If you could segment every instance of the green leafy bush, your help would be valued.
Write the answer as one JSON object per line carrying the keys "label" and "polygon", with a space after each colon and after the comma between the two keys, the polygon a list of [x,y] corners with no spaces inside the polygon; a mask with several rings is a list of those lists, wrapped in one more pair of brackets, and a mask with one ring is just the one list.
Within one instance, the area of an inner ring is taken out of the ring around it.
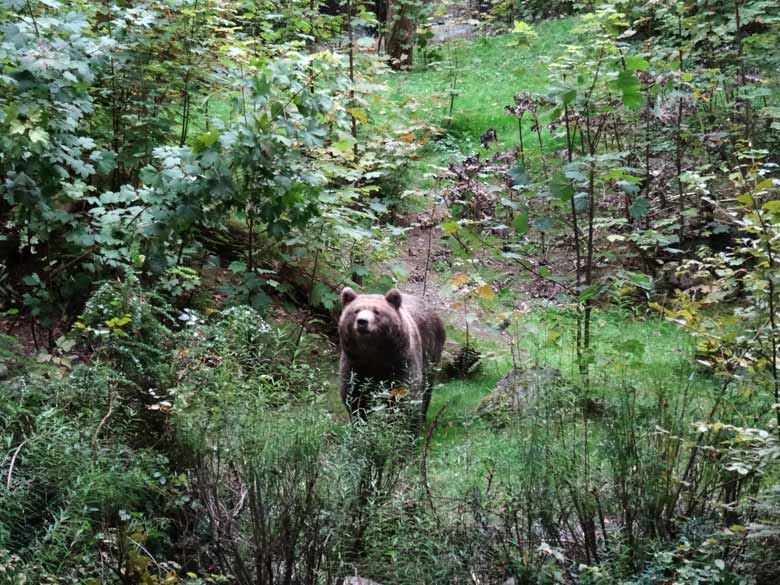
{"label": "green leafy bush", "polygon": [[208,404],[216,406],[232,400],[239,402],[250,400],[269,405],[283,405],[311,399],[323,390],[322,372],[301,357],[316,340],[290,327],[282,327],[269,324],[252,307],[236,306],[225,310],[205,324],[195,316],[191,326],[181,332],[175,362],[177,384],[173,391],[177,397],[179,408],[196,408],[195,413],[206,414]]}
{"label": "green leafy bush", "polygon": [[[139,412],[121,402],[117,395],[123,379],[105,368],[81,366],[65,379],[57,381],[41,376],[18,377],[0,385],[0,434],[7,457],[3,459],[2,468],[4,480],[0,486],[0,549],[9,550],[16,560],[4,578],[21,583],[24,576],[36,582],[74,583],[100,573],[100,560],[95,551],[107,541],[115,528],[123,524],[125,515],[138,514],[151,531],[166,524],[161,514],[172,485],[167,459],[157,451],[135,447],[129,430],[137,427]],[[107,558],[112,563],[120,560]]]}
{"label": "green leafy bush", "polygon": [[122,281],[106,282],[90,297],[81,316],[74,326],[75,338],[85,344],[94,354],[94,359],[105,360],[136,385],[138,391],[149,400],[154,400],[154,389],[171,382],[170,361],[168,357],[172,335],[171,328],[175,322],[170,306],[154,292],[143,288],[135,275],[130,271]]}

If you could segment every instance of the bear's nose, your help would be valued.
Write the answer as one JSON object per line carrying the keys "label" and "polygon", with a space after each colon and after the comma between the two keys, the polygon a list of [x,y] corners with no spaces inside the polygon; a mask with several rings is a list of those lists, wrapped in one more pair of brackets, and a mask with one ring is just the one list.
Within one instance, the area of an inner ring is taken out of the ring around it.
{"label": "bear's nose", "polygon": [[356,321],[358,330],[363,331],[367,330],[368,326],[368,320],[364,318],[358,318]]}

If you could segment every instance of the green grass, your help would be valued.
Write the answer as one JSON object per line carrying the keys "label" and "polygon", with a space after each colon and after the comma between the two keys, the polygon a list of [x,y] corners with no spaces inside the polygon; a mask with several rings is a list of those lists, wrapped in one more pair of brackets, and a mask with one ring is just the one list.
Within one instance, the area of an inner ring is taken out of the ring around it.
{"label": "green grass", "polygon": [[[389,109],[385,100],[378,102],[372,115],[375,123],[393,128],[405,123],[446,128],[444,136],[427,144],[411,167],[411,184],[424,188],[431,187],[430,168],[481,150],[479,138],[489,127],[497,131],[498,144],[489,151],[510,149],[518,143],[518,121],[504,112],[517,92],[548,94],[550,90],[550,65],[563,53],[576,17],[540,23],[536,28],[539,39],[528,48],[512,47],[512,34],[453,42],[439,47],[442,63],[413,71],[388,74],[383,81],[388,88],[387,98],[398,107]],[[684,391],[690,398],[687,411],[703,415],[711,403],[716,384],[706,373],[696,371],[692,365],[693,341],[678,327],[655,317],[638,316],[622,309],[594,311],[592,326],[593,343],[588,392],[589,399],[618,404],[628,392],[636,391],[637,402],[648,409],[645,415],[651,421],[654,404],[678,400]],[[429,415],[431,421],[443,407],[431,445],[431,479],[446,485],[457,480],[472,481],[484,471],[484,461],[510,456],[514,451],[510,444],[524,433],[522,416],[517,419],[518,428],[497,429],[476,414],[479,405],[511,367],[508,346],[495,341],[479,341],[478,346],[489,357],[475,378],[444,383],[436,388]],[[522,367],[538,365],[558,369],[569,387],[586,388],[578,370],[574,348],[574,316],[565,310],[537,308],[511,329],[525,357]],[[541,153],[529,118],[524,121],[523,142],[532,159],[531,169]],[[458,71],[452,120],[448,120],[449,93],[453,67]],[[544,149],[550,149],[552,137],[543,131]],[[462,342],[460,331],[449,336]]]}
{"label": "green grass", "polygon": [[[719,383],[706,372],[697,370],[693,364],[693,341],[682,329],[659,318],[614,308],[595,311],[592,322],[592,362],[587,385],[580,375],[574,350],[575,321],[571,311],[538,307],[508,331],[519,341],[524,367],[542,366],[559,370],[563,380],[561,387],[544,388],[542,393],[567,402],[560,411],[576,425],[583,423],[578,400],[585,397],[625,417],[632,407],[642,433],[652,434],[656,425],[683,425],[678,431],[686,433],[691,422],[705,417],[711,406]],[[487,152],[510,149],[518,143],[517,120],[503,112],[517,92],[550,93],[550,65],[563,53],[576,17],[540,23],[536,28],[539,38],[530,48],[513,47],[511,34],[450,43],[440,47],[442,60],[456,65],[458,81],[452,119],[447,120],[451,71],[444,63],[408,72],[390,73],[382,80],[388,88],[386,98],[372,104],[372,123],[398,133],[406,125],[422,137],[426,127],[445,127],[445,135],[430,141],[410,167],[410,184],[425,189],[433,184],[429,174],[434,167],[479,151],[486,155],[478,139],[488,128],[495,128],[499,143]],[[538,433],[543,422],[540,413],[516,416],[507,427],[497,428],[476,413],[479,405],[512,366],[507,342],[481,340],[477,344],[486,356],[481,372],[471,379],[451,381],[436,386],[429,414],[429,424],[436,416],[436,427],[430,446],[430,479],[444,493],[483,478],[489,463],[503,460],[506,473],[517,473],[517,460],[531,443],[545,444]],[[606,457],[597,442],[608,444],[610,417],[593,415],[594,458]],[[525,121],[523,139],[533,172],[541,155],[529,118]],[[552,136],[543,132],[544,150],[552,148]],[[462,332],[452,331],[447,335],[462,342]],[[636,403],[626,407],[628,396]]]}
{"label": "green grass", "polygon": [[[590,399],[609,405],[619,405],[628,394],[636,392],[636,402],[645,423],[654,419],[657,404],[673,404],[686,409],[688,422],[705,417],[713,401],[718,384],[707,372],[695,370],[691,359],[694,346],[690,337],[676,325],[652,316],[637,316],[621,309],[595,310],[593,318],[593,363],[590,369],[590,389],[586,390],[577,368],[573,348],[573,314],[559,309],[538,309],[519,323],[514,333],[520,340],[524,358],[519,367],[551,367],[560,371],[570,397],[587,394]],[[429,415],[429,422],[444,407],[431,443],[430,466],[431,481],[442,489],[477,481],[486,473],[488,463],[503,462],[503,472],[511,473],[517,456],[526,447],[522,440],[539,421],[519,415],[508,426],[498,429],[477,414],[478,406],[511,367],[508,349],[494,342],[478,342],[478,347],[493,356],[484,363],[481,372],[472,379],[447,382],[436,387]],[[601,435],[609,421],[595,421],[594,436]],[[544,388],[545,395],[560,392],[561,388]],[[689,398],[685,401],[680,400],[684,392]]]}
{"label": "green grass", "polygon": [[[495,128],[498,138],[497,149],[509,149],[518,143],[518,121],[504,112],[504,107],[513,103],[514,94],[525,91],[544,94],[549,92],[549,64],[561,54],[577,19],[567,18],[541,23],[536,28],[539,39],[527,48],[512,46],[512,35],[507,35],[452,42],[440,46],[441,62],[422,69],[406,72],[389,74],[383,81],[388,87],[388,98],[408,114],[409,122],[422,121],[429,125],[437,125],[446,129],[446,136],[427,146],[413,167],[414,183],[424,185],[428,183],[422,176],[431,164],[440,164],[480,149],[479,138],[488,128]],[[387,112],[386,103],[379,102],[372,113],[377,123],[398,124],[398,118]],[[445,64],[450,62],[457,71],[456,95],[451,122],[447,121],[452,68]],[[536,135],[531,129],[530,118],[524,121],[524,143],[529,152],[538,152]],[[547,143],[551,138],[544,132],[543,138]]]}
{"label": "green grass", "polygon": [[[593,356],[588,396],[594,400],[614,404],[630,389],[636,389],[638,403],[645,407],[645,415],[651,417],[656,404],[676,401],[685,390],[690,398],[688,409],[704,418],[712,402],[718,383],[707,372],[696,370],[692,363],[693,341],[680,327],[659,318],[612,308],[593,311]],[[497,428],[476,412],[480,404],[512,366],[508,342],[475,339],[476,346],[486,357],[479,372],[472,378],[436,384],[428,416],[429,425],[437,419],[430,447],[430,476],[432,483],[445,493],[461,489],[464,483],[480,482],[486,472],[488,463],[498,464],[504,472],[511,473],[522,446],[524,425],[529,421],[520,416],[508,427]],[[546,367],[559,370],[565,383],[576,388],[582,388],[573,348],[574,317],[570,311],[553,308],[539,308],[526,315],[509,330],[518,339],[522,355],[521,368]],[[338,393],[336,374],[332,371],[325,409],[345,422],[347,418]],[[449,331],[448,336],[463,342],[461,332]],[[544,392],[555,393],[560,388],[545,388]]]}

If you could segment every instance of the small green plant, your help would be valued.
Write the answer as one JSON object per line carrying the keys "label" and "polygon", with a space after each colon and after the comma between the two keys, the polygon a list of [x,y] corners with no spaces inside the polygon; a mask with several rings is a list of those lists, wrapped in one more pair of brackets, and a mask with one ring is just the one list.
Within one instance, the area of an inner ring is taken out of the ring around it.
{"label": "small green plant", "polygon": [[74,338],[95,353],[98,359],[107,361],[136,383],[142,393],[166,383],[170,375],[169,364],[166,356],[175,320],[168,304],[153,291],[144,290],[136,276],[130,271],[123,281],[104,283],[88,301],[81,315],[74,325]]}

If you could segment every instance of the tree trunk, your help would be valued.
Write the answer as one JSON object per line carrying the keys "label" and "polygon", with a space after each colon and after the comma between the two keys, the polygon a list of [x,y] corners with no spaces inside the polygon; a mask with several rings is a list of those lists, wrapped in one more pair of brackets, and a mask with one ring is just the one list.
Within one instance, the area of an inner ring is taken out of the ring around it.
{"label": "tree trunk", "polygon": [[415,28],[415,23],[411,13],[412,7],[403,0],[389,0],[387,4],[387,28],[386,51],[390,59],[392,69],[398,69],[411,67],[413,60],[413,48]]}

